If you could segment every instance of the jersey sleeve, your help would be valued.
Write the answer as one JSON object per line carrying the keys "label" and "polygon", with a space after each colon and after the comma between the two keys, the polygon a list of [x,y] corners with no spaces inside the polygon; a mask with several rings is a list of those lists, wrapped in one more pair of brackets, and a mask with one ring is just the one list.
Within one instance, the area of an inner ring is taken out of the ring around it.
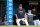
{"label": "jersey sleeve", "polygon": [[17,14],[18,11],[16,10],[15,14]]}
{"label": "jersey sleeve", "polygon": [[24,15],[25,13],[25,8],[24,10]]}

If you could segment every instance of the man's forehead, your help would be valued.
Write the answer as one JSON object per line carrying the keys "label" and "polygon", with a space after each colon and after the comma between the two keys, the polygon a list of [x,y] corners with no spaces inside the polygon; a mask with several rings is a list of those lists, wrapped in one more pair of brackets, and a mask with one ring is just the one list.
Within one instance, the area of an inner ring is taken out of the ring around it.
{"label": "man's forehead", "polygon": [[22,4],[19,4],[19,7],[22,7]]}

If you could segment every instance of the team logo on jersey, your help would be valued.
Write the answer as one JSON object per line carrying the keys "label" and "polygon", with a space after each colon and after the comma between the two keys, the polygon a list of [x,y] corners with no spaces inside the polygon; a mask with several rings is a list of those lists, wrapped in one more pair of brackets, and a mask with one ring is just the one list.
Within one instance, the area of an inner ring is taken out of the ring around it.
{"label": "team logo on jersey", "polygon": [[17,12],[20,13],[20,14],[24,12],[22,11]]}
{"label": "team logo on jersey", "polygon": [[9,16],[9,18],[12,18],[12,16]]}
{"label": "team logo on jersey", "polygon": [[9,22],[12,22],[12,20],[9,20]]}
{"label": "team logo on jersey", "polygon": [[11,1],[13,0],[8,0]]}
{"label": "team logo on jersey", "polygon": [[13,5],[11,4],[13,3],[9,3],[9,6]]}
{"label": "team logo on jersey", "polygon": [[10,14],[12,14],[11,10],[9,13]]}
{"label": "team logo on jersey", "polygon": [[12,10],[11,6],[10,8],[9,6],[9,10]]}

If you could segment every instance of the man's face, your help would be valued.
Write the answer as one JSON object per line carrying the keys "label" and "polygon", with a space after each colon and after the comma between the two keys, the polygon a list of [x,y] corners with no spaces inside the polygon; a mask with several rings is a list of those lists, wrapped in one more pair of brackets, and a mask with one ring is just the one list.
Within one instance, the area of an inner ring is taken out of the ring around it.
{"label": "man's face", "polygon": [[33,9],[33,11],[36,11],[36,9]]}
{"label": "man's face", "polygon": [[6,20],[3,21],[6,22]]}
{"label": "man's face", "polygon": [[19,6],[19,9],[21,9],[23,8]]}

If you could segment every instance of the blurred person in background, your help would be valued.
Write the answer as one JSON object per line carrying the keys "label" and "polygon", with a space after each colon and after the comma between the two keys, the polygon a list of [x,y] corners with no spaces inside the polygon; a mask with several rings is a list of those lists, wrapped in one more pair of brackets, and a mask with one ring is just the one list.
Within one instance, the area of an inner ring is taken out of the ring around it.
{"label": "blurred person in background", "polygon": [[3,21],[4,25],[9,25],[9,22],[5,20],[4,19],[4,23]]}
{"label": "blurred person in background", "polygon": [[0,25],[2,25],[2,22],[0,20]]}
{"label": "blurred person in background", "polygon": [[38,15],[36,9],[37,8],[33,8],[32,10],[33,18],[34,25],[39,25],[39,20]]}
{"label": "blurred person in background", "polygon": [[21,20],[25,22],[27,26],[29,25],[26,18],[25,9],[22,8],[22,4],[19,4],[19,7],[16,11],[16,22],[19,27],[20,25],[20,23],[19,23]]}
{"label": "blurred person in background", "polygon": [[4,21],[4,23],[3,21],[4,25],[9,25],[9,22],[5,19],[7,19],[5,14]]}

